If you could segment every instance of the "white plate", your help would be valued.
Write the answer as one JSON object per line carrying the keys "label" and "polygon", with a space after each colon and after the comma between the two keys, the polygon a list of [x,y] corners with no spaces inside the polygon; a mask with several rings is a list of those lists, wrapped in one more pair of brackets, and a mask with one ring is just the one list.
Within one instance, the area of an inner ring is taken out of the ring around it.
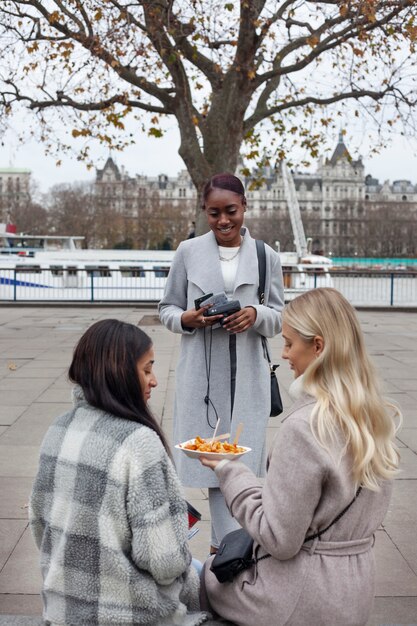
{"label": "white plate", "polygon": [[245,454],[251,451],[251,448],[243,446],[238,446],[244,448],[244,451],[239,453],[227,453],[207,452],[187,449],[183,447],[185,445],[189,443],[193,443],[195,439],[191,439],[180,444],[175,445],[175,448],[182,450],[185,454],[191,458],[207,457],[214,460],[230,459],[231,460],[237,459],[241,457]]}

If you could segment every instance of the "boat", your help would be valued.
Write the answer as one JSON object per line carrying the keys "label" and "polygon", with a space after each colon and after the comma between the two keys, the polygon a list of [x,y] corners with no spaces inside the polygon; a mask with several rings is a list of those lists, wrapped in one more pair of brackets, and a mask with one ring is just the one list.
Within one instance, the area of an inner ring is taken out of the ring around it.
{"label": "boat", "polygon": [[3,230],[0,234],[0,299],[5,300],[93,301],[102,300],[158,301],[162,296],[166,280],[172,261],[174,251],[164,250],[128,250],[82,249],[78,246],[84,238],[72,236],[62,236],[11,234]]}
{"label": "boat", "polygon": [[54,252],[57,251],[67,251],[72,252],[80,248],[80,244],[85,238],[81,236],[34,235],[16,234],[14,225],[6,224],[0,224],[0,249],[1,261],[5,256],[16,255],[22,257],[32,257],[36,254],[42,251]]}
{"label": "boat", "polygon": [[[35,236],[31,239],[16,235],[13,239],[13,246],[7,246],[7,251],[0,247],[0,300],[31,301],[41,300],[46,301],[159,301],[162,297],[167,277],[175,251],[169,250],[131,250],[79,249],[76,244],[82,238]],[[330,277],[326,264],[314,255],[306,256],[299,262],[294,253],[280,253],[284,276],[285,296],[287,300],[308,289],[329,284]],[[19,244],[24,241],[31,244],[25,247]],[[44,243],[39,247],[32,245],[40,241]]]}
{"label": "boat", "polygon": [[333,265],[331,259],[324,256],[307,253],[301,256],[294,252],[279,252],[283,272],[284,292],[285,302],[287,302],[305,291],[318,287],[333,287],[333,279],[331,273],[331,269]]}

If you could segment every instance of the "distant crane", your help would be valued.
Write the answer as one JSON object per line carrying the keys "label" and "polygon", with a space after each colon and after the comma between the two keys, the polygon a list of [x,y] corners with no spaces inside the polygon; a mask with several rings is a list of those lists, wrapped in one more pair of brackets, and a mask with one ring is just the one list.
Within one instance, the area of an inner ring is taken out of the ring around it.
{"label": "distant crane", "polygon": [[281,161],[281,169],[284,185],[284,190],[291,222],[297,254],[300,259],[306,256],[309,252],[309,247],[306,239],[303,225],[293,177],[285,161]]}

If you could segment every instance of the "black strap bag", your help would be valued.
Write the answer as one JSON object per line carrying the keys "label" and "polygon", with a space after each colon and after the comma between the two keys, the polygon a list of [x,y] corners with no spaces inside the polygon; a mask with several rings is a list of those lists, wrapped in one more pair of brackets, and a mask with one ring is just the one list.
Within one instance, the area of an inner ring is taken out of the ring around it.
{"label": "black strap bag", "polygon": [[[270,554],[266,554],[259,558],[253,557],[253,540],[245,529],[241,528],[225,535],[213,560],[210,569],[215,575],[219,583],[230,582],[241,572],[262,560],[270,557]],[[337,522],[347,511],[356,499],[363,488],[359,487],[353,499],[343,510],[327,527],[320,531],[305,538],[304,542],[310,541],[318,538]]]}
{"label": "black strap bag", "polygon": [[[283,411],[283,406],[281,397],[277,378],[275,373],[275,369],[279,366],[277,365],[272,365],[268,355],[268,361],[270,369],[270,373],[271,395],[271,407],[270,416],[276,416],[280,415]],[[267,355],[268,351],[266,344],[264,344]]]}
{"label": "black strap bag", "polygon": [[242,571],[246,569],[255,563],[253,556],[253,538],[242,528],[229,533],[224,537],[214,558],[210,569],[215,575],[218,581],[222,583],[226,582],[230,582]]}
{"label": "black strap bag", "polygon": [[[271,407],[270,416],[279,416],[283,411],[283,406],[277,378],[275,371],[279,365],[271,363],[266,338],[262,336],[262,342],[264,353],[268,361],[270,370],[271,402]],[[266,265],[266,259],[265,246],[264,242],[260,240],[256,240],[257,253],[258,257],[259,284],[258,295],[260,304],[265,304],[265,287]]]}

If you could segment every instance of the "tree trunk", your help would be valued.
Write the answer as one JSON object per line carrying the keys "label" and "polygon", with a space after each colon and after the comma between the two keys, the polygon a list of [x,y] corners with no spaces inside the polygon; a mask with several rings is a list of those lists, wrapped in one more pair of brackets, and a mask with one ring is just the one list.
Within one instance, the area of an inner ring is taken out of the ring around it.
{"label": "tree trunk", "polygon": [[238,165],[241,145],[243,138],[243,127],[244,117],[251,98],[252,87],[249,82],[236,77],[238,73],[234,72],[227,77],[219,90],[213,94],[212,104],[208,115],[201,123],[195,137],[190,137],[189,127],[187,123],[188,116],[181,116],[177,111],[177,118],[179,122],[181,141],[179,152],[189,172],[197,192],[196,221],[196,235],[206,233],[208,228],[204,213],[201,208],[202,191],[209,178],[216,173],[227,172],[234,174]]}

